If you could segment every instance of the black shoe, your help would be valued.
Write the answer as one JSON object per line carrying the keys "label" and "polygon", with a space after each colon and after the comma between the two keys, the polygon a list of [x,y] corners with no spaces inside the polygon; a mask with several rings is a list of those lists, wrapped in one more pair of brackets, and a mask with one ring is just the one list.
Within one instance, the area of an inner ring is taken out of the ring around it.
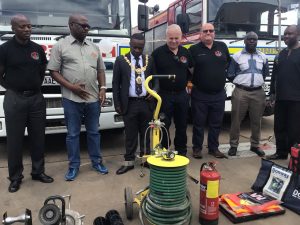
{"label": "black shoe", "polygon": [[265,152],[258,147],[251,147],[250,150],[251,151],[255,153],[260,157],[264,157],[265,156]]}
{"label": "black shoe", "polygon": [[12,180],[9,186],[8,191],[11,193],[17,192],[20,188],[20,186],[22,182],[21,180],[14,180],[13,182]]}
{"label": "black shoe", "polygon": [[280,155],[276,153],[272,155],[266,157],[266,159],[271,160],[286,160],[288,157],[288,155]]}
{"label": "black shoe", "polygon": [[237,151],[237,147],[230,147],[229,152],[228,150],[228,155],[231,156],[236,156]]}
{"label": "black shoe", "polygon": [[49,176],[44,173],[43,173],[36,175],[37,174],[32,175],[32,180],[36,180],[41,182],[44,183],[51,183],[55,180],[53,178]]}
{"label": "black shoe", "polygon": [[193,149],[193,157],[197,159],[201,159],[203,157],[202,154],[201,149]]}
{"label": "black shoe", "polygon": [[133,164],[132,166],[121,166],[116,172],[117,175],[123,174],[130,170],[134,169],[134,168]]}
{"label": "black shoe", "polygon": [[212,155],[217,158],[228,158],[228,157],[217,149],[218,150],[211,151],[211,150],[207,153],[211,155]]}

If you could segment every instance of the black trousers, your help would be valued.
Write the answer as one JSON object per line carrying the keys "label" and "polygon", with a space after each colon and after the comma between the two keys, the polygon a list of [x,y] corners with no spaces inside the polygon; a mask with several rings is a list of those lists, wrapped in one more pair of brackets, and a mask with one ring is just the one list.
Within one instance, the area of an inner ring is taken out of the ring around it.
{"label": "black trousers", "polygon": [[[163,90],[159,93],[162,99],[162,105],[161,112],[165,114],[165,118],[163,121],[167,130],[167,132],[163,130],[162,146],[166,148],[171,145],[171,141],[169,133],[169,129],[171,125],[172,117],[175,125],[175,133],[174,142],[175,150],[181,155],[186,155],[187,149],[187,136],[186,132],[187,126],[187,121],[189,102],[189,96],[185,90],[178,92],[168,92]],[[169,141],[168,138],[166,138],[169,137]]]}
{"label": "black trousers", "polygon": [[149,140],[150,130],[148,133],[146,140],[146,147],[144,143],[145,139],[145,134],[146,130],[149,125],[148,123],[151,121],[153,113],[151,109],[151,103],[143,99],[129,99],[127,112],[123,116],[124,123],[125,127],[125,140],[126,152],[124,156],[125,161],[134,161],[135,157],[136,150],[138,145],[138,137],[140,144],[140,157],[145,153],[150,155],[150,138]]}
{"label": "black trousers", "polygon": [[7,142],[8,160],[9,178],[11,181],[16,180],[20,180],[23,178],[22,171],[23,173],[22,153],[23,141],[25,129],[27,127],[31,149],[32,170],[31,174],[34,175],[44,173],[44,149],[45,133],[46,111],[46,105],[44,97],[40,92],[36,93],[31,96],[25,96],[19,93],[16,93],[10,90],[6,90],[3,106],[5,114],[6,129],[7,135]]}
{"label": "black trousers", "polygon": [[225,91],[222,91],[215,94],[210,94],[199,91],[195,86],[192,90],[191,99],[192,112],[193,120],[193,136],[192,141],[194,150],[202,150],[202,148],[204,137],[204,131],[206,123],[207,121],[208,125],[208,149],[212,152],[218,149],[219,145],[219,136],[222,124],[224,112],[225,103],[226,95]]}
{"label": "black trousers", "polygon": [[297,143],[300,144],[300,101],[276,101],[275,105],[274,122],[274,130],[276,141],[276,152],[278,155],[287,156],[290,152],[291,146]]}

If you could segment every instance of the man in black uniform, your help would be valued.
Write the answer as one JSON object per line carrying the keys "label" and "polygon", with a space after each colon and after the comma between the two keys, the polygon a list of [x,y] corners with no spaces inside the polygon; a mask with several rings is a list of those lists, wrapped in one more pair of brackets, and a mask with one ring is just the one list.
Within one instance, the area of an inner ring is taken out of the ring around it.
{"label": "man in black uniform", "polygon": [[191,95],[192,113],[193,117],[193,158],[202,158],[202,148],[204,136],[204,130],[207,119],[208,121],[208,144],[209,154],[210,154],[218,158],[223,158],[226,156],[218,150],[219,142],[218,140],[223,118],[226,95],[224,88],[226,79],[226,70],[230,61],[230,56],[226,45],[222,42],[214,41],[215,34],[213,25],[208,23],[202,26],[200,36],[201,42],[190,47],[190,51],[195,64],[192,82],[193,83],[193,87]]}
{"label": "man in black uniform", "polygon": [[[166,34],[167,43],[153,51],[152,55],[154,62],[154,70],[155,74],[176,74],[176,80],[160,79],[160,89],[159,93],[162,99],[162,106],[161,110],[165,115],[165,127],[169,130],[173,116],[176,129],[174,141],[175,150],[181,155],[185,156],[187,151],[187,137],[186,133],[187,123],[187,118],[189,98],[186,89],[188,79],[189,71],[193,66],[191,56],[186,48],[180,46],[182,35],[181,29],[178,25],[174,24],[167,27]],[[163,130],[163,134],[162,147],[168,148],[170,141],[166,138],[170,135],[168,130],[168,134]]]}
{"label": "man in black uniform", "polygon": [[275,59],[273,68],[270,94],[271,92],[271,98],[275,100],[274,126],[274,130],[276,141],[276,153],[266,158],[273,160],[282,159],[287,159],[290,152],[291,146],[297,143],[300,143],[300,74],[300,46],[299,41],[300,31],[295,24],[287,27],[284,33],[284,41],[288,48],[283,49]]}
{"label": "man in black uniform", "polygon": [[[145,87],[142,85],[145,80],[152,72],[151,60],[148,56],[142,54],[144,48],[145,42],[144,36],[141,34],[132,34],[130,41],[130,52],[124,56],[120,56],[116,59],[113,72],[113,83],[112,81],[114,103],[116,111],[123,116],[125,126],[126,144],[126,152],[124,156],[125,160],[124,164],[116,172],[117,176],[124,173],[134,168],[135,153],[138,145],[138,137],[139,135],[140,149],[140,157],[145,153],[150,154],[149,137],[149,132],[147,137],[146,146],[144,144],[145,133],[149,122],[151,121],[153,112],[151,106],[151,96],[147,94]],[[154,88],[156,91],[158,87],[158,82]]]}
{"label": "man in black uniform", "polygon": [[19,190],[23,178],[22,149],[25,127],[27,127],[29,137],[32,149],[31,148],[32,170],[31,175],[33,180],[37,180],[44,183],[50,183],[54,180],[44,173],[44,147],[45,131],[46,109],[45,101],[40,89],[44,76],[47,60],[44,51],[40,45],[30,41],[31,29],[30,21],[23,15],[17,15],[12,18],[11,23],[15,36],[10,40],[0,46],[0,83],[6,90],[3,106],[4,108],[6,125],[8,158],[9,179],[11,182],[8,188],[9,192],[15,192]]}

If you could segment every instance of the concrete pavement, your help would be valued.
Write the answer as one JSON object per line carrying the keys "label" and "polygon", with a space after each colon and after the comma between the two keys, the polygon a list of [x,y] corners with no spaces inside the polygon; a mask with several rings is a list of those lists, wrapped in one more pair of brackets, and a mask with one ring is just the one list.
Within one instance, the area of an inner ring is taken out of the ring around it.
{"label": "concrete pavement", "polygon": [[[0,145],[0,176],[1,180],[0,191],[0,215],[7,211],[9,216],[15,216],[24,212],[26,207],[32,210],[34,224],[41,224],[38,220],[38,213],[43,204],[44,200],[51,195],[64,195],[71,194],[72,198],[71,205],[73,210],[77,211],[85,215],[84,224],[92,225],[95,217],[103,215],[110,209],[115,209],[119,211],[125,224],[131,225],[140,224],[138,218],[138,209],[135,205],[134,212],[134,219],[129,222],[126,218],[124,206],[124,187],[131,186],[133,191],[137,191],[148,185],[149,181],[149,170],[144,169],[146,176],[142,178],[139,176],[140,172],[140,168],[137,162],[135,169],[123,175],[116,175],[115,172],[123,162],[124,143],[123,133],[118,131],[108,131],[102,132],[102,150],[105,164],[109,169],[109,175],[104,175],[98,174],[92,170],[89,161],[86,150],[85,139],[85,134],[82,135],[82,164],[79,175],[75,181],[71,182],[65,182],[63,177],[68,167],[65,146],[64,135],[53,135],[47,136],[46,147],[46,173],[54,177],[55,182],[51,184],[44,184],[31,180],[30,171],[31,167],[27,139],[24,145],[25,150],[24,157],[24,179],[20,190],[15,193],[9,193],[7,190],[9,183],[7,179],[7,168],[5,144],[5,139],[2,139]],[[249,157],[247,158],[223,159],[218,160],[217,168],[222,177],[220,188],[220,194],[225,193],[230,193],[242,191],[250,191],[250,188],[256,177],[260,166],[260,157]],[[285,215],[243,223],[254,225],[282,225],[284,224],[295,225],[299,223],[299,216],[287,209]],[[216,160],[212,156],[208,155],[206,149],[203,150],[204,158],[200,160],[195,159],[191,157],[191,137],[192,126],[188,127],[188,155],[190,162],[188,169],[189,173],[199,179],[199,170],[202,163],[211,160]],[[199,196],[199,186],[188,179],[187,183],[192,196],[193,214],[193,219],[192,224],[198,224]],[[272,133],[273,119],[271,117],[263,119],[263,126],[262,139],[267,139]],[[220,143],[228,143],[229,116],[225,118],[223,130],[220,139]],[[241,142],[247,141],[250,133],[248,127],[249,123],[247,121],[243,124]],[[220,216],[219,225],[233,224],[220,212]],[[279,163],[287,167],[288,160],[284,160]]]}

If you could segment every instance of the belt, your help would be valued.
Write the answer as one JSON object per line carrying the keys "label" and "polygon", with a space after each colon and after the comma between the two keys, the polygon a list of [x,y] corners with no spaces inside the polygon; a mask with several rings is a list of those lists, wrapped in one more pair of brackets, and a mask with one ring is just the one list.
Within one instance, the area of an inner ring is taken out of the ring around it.
{"label": "belt", "polygon": [[211,95],[215,95],[219,93],[225,89],[217,90],[219,91],[213,90],[203,90],[205,89],[198,87],[200,86],[194,85],[198,91],[199,91],[206,94]]}
{"label": "belt", "polygon": [[14,92],[25,97],[30,97],[35,95],[41,92],[40,90],[26,90],[22,91],[16,90],[11,90]]}
{"label": "belt", "polygon": [[243,90],[251,92],[252,91],[259,90],[263,88],[261,86],[257,87],[249,87],[237,84],[235,84],[236,87]]}
{"label": "belt", "polygon": [[140,97],[129,97],[129,100],[134,101],[141,101],[146,99],[146,96],[142,96]]}
{"label": "belt", "polygon": [[175,90],[161,90],[158,92],[165,94],[175,95],[183,92],[184,91],[186,90],[184,89],[179,91]]}

